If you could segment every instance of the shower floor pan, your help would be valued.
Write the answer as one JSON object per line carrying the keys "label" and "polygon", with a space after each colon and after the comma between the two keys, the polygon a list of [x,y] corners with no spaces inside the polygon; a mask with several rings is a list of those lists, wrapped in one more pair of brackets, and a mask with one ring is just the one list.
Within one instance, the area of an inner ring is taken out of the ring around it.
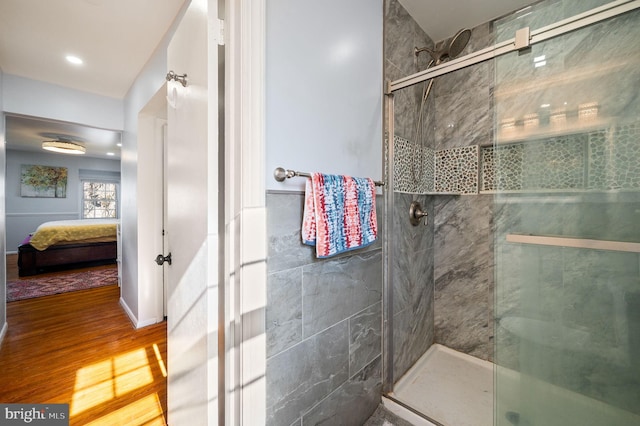
{"label": "shower floor pan", "polygon": [[[456,351],[435,343],[396,384],[393,392],[389,396],[445,426],[539,426],[621,426],[640,425],[640,416],[599,401],[506,368],[498,368],[494,376],[494,364]],[[388,409],[416,425],[434,425],[385,397],[384,402]],[[494,406],[494,377],[498,383],[499,399]],[[494,408],[498,411],[494,424]]]}
{"label": "shower floor pan", "polygon": [[390,396],[420,412],[432,419],[447,426],[493,426],[493,364],[459,352],[435,343],[396,384]]}

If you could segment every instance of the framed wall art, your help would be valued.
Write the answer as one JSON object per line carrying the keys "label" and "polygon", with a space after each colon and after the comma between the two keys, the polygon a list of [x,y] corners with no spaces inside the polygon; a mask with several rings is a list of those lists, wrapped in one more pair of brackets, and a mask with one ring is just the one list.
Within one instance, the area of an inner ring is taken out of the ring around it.
{"label": "framed wall art", "polygon": [[21,197],[28,197],[51,198],[66,198],[67,178],[67,167],[56,167],[40,165],[21,165]]}

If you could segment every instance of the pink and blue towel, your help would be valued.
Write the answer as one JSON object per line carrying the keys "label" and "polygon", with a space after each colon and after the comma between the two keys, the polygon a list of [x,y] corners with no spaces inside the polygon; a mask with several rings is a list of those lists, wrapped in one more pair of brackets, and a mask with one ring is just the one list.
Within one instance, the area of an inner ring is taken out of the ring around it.
{"label": "pink and blue towel", "polygon": [[318,258],[324,258],[336,255],[343,252],[364,247],[374,242],[377,237],[377,222],[375,200],[375,186],[373,180],[369,178],[357,178],[348,176],[311,173],[311,178],[307,179],[302,231],[302,239],[304,244],[316,246],[316,253]]}

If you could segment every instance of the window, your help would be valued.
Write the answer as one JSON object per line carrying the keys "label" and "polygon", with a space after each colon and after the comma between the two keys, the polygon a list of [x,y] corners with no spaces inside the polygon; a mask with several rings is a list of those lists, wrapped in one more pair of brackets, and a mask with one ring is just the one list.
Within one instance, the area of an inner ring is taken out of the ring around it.
{"label": "window", "polygon": [[82,218],[117,218],[117,184],[113,182],[82,181],[83,197],[83,213]]}

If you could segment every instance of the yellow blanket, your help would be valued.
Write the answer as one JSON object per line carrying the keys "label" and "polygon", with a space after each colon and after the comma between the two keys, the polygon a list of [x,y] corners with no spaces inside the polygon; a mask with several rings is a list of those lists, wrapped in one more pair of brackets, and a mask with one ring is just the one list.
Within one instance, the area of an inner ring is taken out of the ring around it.
{"label": "yellow blanket", "polygon": [[106,237],[112,237],[116,240],[116,229],[118,220],[114,219],[88,219],[84,220],[76,220],[45,222],[39,226],[29,241],[30,245],[39,250],[44,250],[50,246],[57,243],[78,241],[95,238]]}

